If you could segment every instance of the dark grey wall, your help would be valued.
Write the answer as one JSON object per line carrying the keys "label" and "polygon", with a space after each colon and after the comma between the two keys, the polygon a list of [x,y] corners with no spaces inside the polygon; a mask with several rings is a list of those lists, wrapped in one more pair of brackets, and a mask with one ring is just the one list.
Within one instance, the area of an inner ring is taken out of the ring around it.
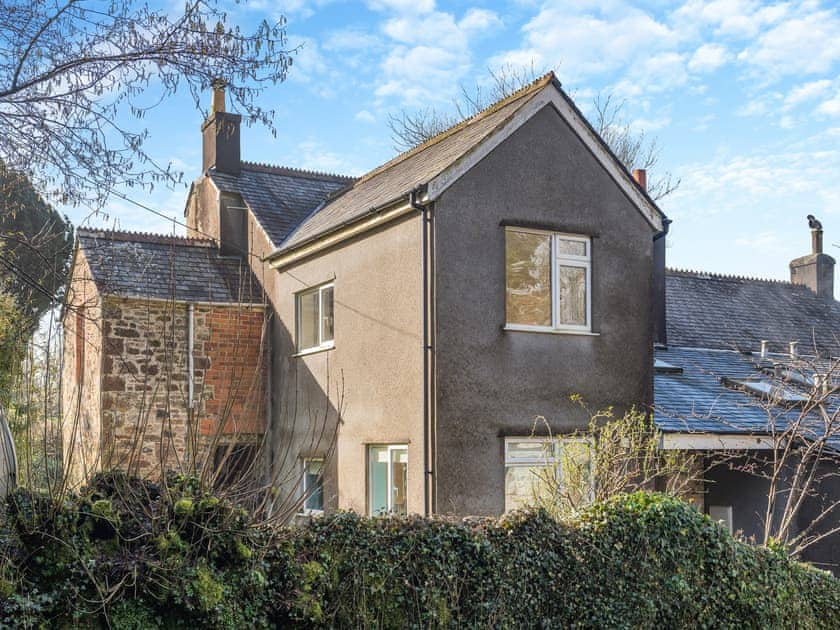
{"label": "dark grey wall", "polygon": [[[706,492],[704,500],[706,514],[710,505],[723,506],[732,506],[733,532],[741,531],[746,538],[754,537],[759,543],[763,540],[769,483],[768,479],[761,476],[761,471],[756,468],[756,474],[751,474],[737,470],[732,470],[729,465],[720,465],[711,469],[706,476]],[[731,463],[736,468],[744,466],[746,460],[737,460]],[[765,471],[768,475],[772,469],[768,466]]]}
{"label": "dark grey wall", "polygon": [[[741,458],[713,468],[706,474],[705,512],[712,505],[731,505],[733,509],[733,531],[741,531],[746,538],[754,537],[759,544],[763,539],[767,500],[770,484],[767,476],[773,471],[770,464],[760,465],[761,453],[747,459]],[[815,486],[816,496],[807,499],[797,516],[793,534],[797,534],[807,527],[832,504],[840,499],[840,477],[835,477],[838,463],[827,462],[821,465],[816,477],[825,479],[819,487]],[[808,547],[802,554],[802,559],[840,576],[840,533],[835,533]],[[777,524],[783,512],[786,495],[783,490],[793,472],[789,471],[781,478],[774,517]],[[840,525],[840,508],[825,517],[818,526],[814,528],[813,533],[826,532]],[[744,468],[747,461],[754,467],[754,473],[743,472],[737,468]]]}
{"label": "dark grey wall", "polygon": [[[437,511],[442,513],[497,514],[504,510],[503,435],[530,435],[536,416],[544,416],[554,432],[564,432],[585,427],[589,416],[568,397],[580,393],[593,409],[647,403],[651,396],[652,370],[651,274],[654,230],[551,106],[541,111],[444,193],[435,206],[437,445]],[[568,335],[505,331],[505,244],[503,220],[592,236],[592,327],[600,336]]]}
{"label": "dark grey wall", "polygon": [[[813,529],[813,533],[817,534],[829,532],[840,525],[840,506],[833,507],[840,499],[840,461],[827,461],[821,465],[816,477],[823,480],[816,489],[818,495],[808,499],[801,509],[797,523],[800,531],[807,527],[823,514],[826,514]],[[840,532],[834,532],[811,545],[803,552],[803,559],[821,568],[832,571],[836,576],[840,577]]]}

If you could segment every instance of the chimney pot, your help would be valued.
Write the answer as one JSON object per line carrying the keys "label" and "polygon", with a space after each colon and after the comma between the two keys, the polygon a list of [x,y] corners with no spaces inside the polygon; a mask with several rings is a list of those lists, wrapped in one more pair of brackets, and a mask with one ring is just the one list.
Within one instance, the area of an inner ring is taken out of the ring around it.
{"label": "chimney pot", "polygon": [[797,346],[798,342],[796,341],[792,341],[790,342],[789,343],[789,354],[791,359],[796,359],[797,357]]}
{"label": "chimney pot", "polygon": [[226,80],[217,77],[211,84],[212,90],[211,115],[217,112],[226,112],[225,97]]}
{"label": "chimney pot", "polygon": [[633,177],[635,180],[643,190],[647,191],[646,173],[646,169],[634,169],[632,173]]}
{"label": "chimney pot", "polygon": [[823,252],[823,230],[821,222],[812,215],[807,215],[808,223],[811,230],[811,237],[812,253],[794,260],[790,264],[791,279],[792,283],[806,286],[822,298],[829,299],[834,299],[834,274],[835,260]]}
{"label": "chimney pot", "polygon": [[812,229],[811,233],[812,239],[812,254],[823,254],[823,229]]}
{"label": "chimney pot", "polygon": [[226,82],[221,79],[217,79],[212,82],[212,98],[210,115],[201,127],[203,143],[202,173],[213,167],[219,172],[238,175],[240,171],[240,131],[241,115],[225,112],[225,90]]}
{"label": "chimney pot", "polygon": [[761,348],[760,355],[762,359],[767,358],[768,354],[769,341],[767,340],[761,340]]}

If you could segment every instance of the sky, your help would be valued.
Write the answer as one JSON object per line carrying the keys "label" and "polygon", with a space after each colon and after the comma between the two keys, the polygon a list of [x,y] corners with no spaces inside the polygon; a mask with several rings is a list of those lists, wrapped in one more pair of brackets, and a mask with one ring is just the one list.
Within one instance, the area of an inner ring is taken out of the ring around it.
{"label": "sky", "polygon": [[[275,110],[276,137],[260,126],[242,129],[242,157],[247,160],[358,176],[391,158],[396,152],[387,124],[387,115],[429,106],[449,111],[463,86],[469,90],[488,81],[488,69],[504,65],[555,70],[565,89],[587,115],[592,115],[594,98],[610,94],[624,104],[623,114],[633,130],[655,138],[662,154],[652,180],[665,171],[681,181],[678,189],[659,204],[673,221],[667,254],[669,267],[787,280],[789,260],[811,252],[806,215],[815,214],[825,226],[826,252],[840,258],[840,4],[811,0],[769,3],[747,0],[616,2],[567,1],[441,2],[434,0],[370,0],[361,3],[336,0],[254,0],[230,6],[230,21],[245,26],[286,16],[289,43],[296,50],[289,78],[260,95],[265,105]],[[147,148],[155,158],[182,171],[188,183],[201,173],[200,113],[185,94],[163,104],[142,119],[150,132]],[[105,214],[87,219],[88,225],[170,233],[178,227],[115,198]],[[187,190],[180,187],[131,197],[181,220]],[[83,209],[69,210],[76,224],[86,216]]]}

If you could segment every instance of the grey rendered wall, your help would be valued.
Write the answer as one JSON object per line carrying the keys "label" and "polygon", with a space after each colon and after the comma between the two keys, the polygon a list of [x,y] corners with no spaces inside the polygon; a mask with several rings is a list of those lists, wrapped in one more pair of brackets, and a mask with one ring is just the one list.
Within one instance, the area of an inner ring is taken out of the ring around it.
{"label": "grey rendered wall", "polygon": [[[529,436],[537,416],[544,417],[555,433],[585,427],[589,416],[568,398],[579,393],[593,409],[646,403],[650,400],[652,352],[651,293],[653,230],[554,109],[547,106],[449,189],[435,205],[437,448],[437,512],[463,514],[498,514],[504,510],[503,435]],[[598,336],[505,332],[505,245],[503,221],[592,236],[592,326]]]}
{"label": "grey rendered wall", "polygon": [[[408,512],[423,513],[422,366],[420,232],[420,216],[414,215],[280,272],[269,269],[257,274],[266,288],[275,313],[272,333],[271,420],[271,472],[282,494],[294,493],[299,482],[300,457],[324,455],[330,444],[330,435],[339,411],[342,420],[335,451],[327,466],[324,492],[325,506],[366,513],[366,449],[369,444],[408,443]],[[335,349],[302,356],[295,356],[295,292],[334,280],[335,326]],[[264,237],[258,229],[250,231],[258,253]]]}

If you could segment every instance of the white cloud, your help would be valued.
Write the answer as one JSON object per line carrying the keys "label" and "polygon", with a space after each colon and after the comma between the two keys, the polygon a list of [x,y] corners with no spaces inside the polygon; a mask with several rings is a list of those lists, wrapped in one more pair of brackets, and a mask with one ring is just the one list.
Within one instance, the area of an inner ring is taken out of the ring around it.
{"label": "white cloud", "polygon": [[373,123],[377,120],[372,113],[367,110],[361,110],[355,114],[355,119],[362,122],[369,123]]}
{"label": "white cloud", "polygon": [[398,16],[386,20],[382,26],[383,33],[392,41],[391,47],[381,63],[382,77],[375,93],[379,98],[390,97],[398,99],[405,105],[413,106],[423,104],[431,100],[446,102],[456,93],[459,83],[470,69],[472,62],[472,44],[475,39],[502,26],[502,22],[494,12],[480,9],[469,9],[459,21],[452,13],[435,11],[419,16]]}
{"label": "white cloud", "polygon": [[784,106],[785,109],[791,109],[801,104],[815,99],[826,93],[831,85],[831,81],[827,80],[818,80],[799,85],[793,88],[789,93],[785,99]]}
{"label": "white cloud", "polygon": [[834,116],[840,116],[840,90],[838,90],[834,97],[824,101],[817,107],[817,112],[823,114]]}
{"label": "white cloud", "polygon": [[829,72],[835,63],[840,61],[840,16],[836,10],[823,10],[809,13],[784,21],[765,31],[750,45],[738,55],[738,59],[764,74],[771,80],[786,75],[816,74]]}
{"label": "white cloud", "polygon": [[696,30],[703,25],[712,26],[715,36],[722,37],[748,39],[756,36],[762,28],[780,21],[788,13],[788,7],[784,4],[765,6],[754,0],[689,0],[674,13],[673,18],[683,29]]}
{"label": "white cloud", "polygon": [[459,28],[467,32],[471,32],[480,33],[495,28],[503,26],[501,19],[495,12],[483,9],[470,8],[458,24]]}
{"label": "white cloud", "polygon": [[630,124],[631,128],[647,133],[665,128],[671,124],[671,118],[667,116],[656,118],[635,118]]}
{"label": "white cloud", "polygon": [[435,0],[370,0],[368,3],[369,8],[377,11],[390,12],[413,15],[429,13],[435,9]]}
{"label": "white cloud", "polygon": [[524,39],[521,47],[501,54],[493,58],[496,64],[509,63],[521,65],[533,62],[537,66],[555,67],[562,63],[564,77],[576,80],[591,75],[614,70],[660,51],[671,49],[679,39],[679,34],[644,12],[618,4],[611,4],[598,11],[574,13],[567,4],[547,2],[539,13],[523,27]]}
{"label": "white cloud", "polygon": [[716,44],[704,44],[695,51],[688,63],[689,70],[696,72],[709,72],[715,70],[723,65],[728,61],[729,55],[728,50],[724,46]]}
{"label": "white cloud", "polygon": [[306,140],[297,145],[298,164],[300,168],[331,173],[344,174],[359,174],[361,170],[344,156],[328,149],[321,142],[314,140]]}

